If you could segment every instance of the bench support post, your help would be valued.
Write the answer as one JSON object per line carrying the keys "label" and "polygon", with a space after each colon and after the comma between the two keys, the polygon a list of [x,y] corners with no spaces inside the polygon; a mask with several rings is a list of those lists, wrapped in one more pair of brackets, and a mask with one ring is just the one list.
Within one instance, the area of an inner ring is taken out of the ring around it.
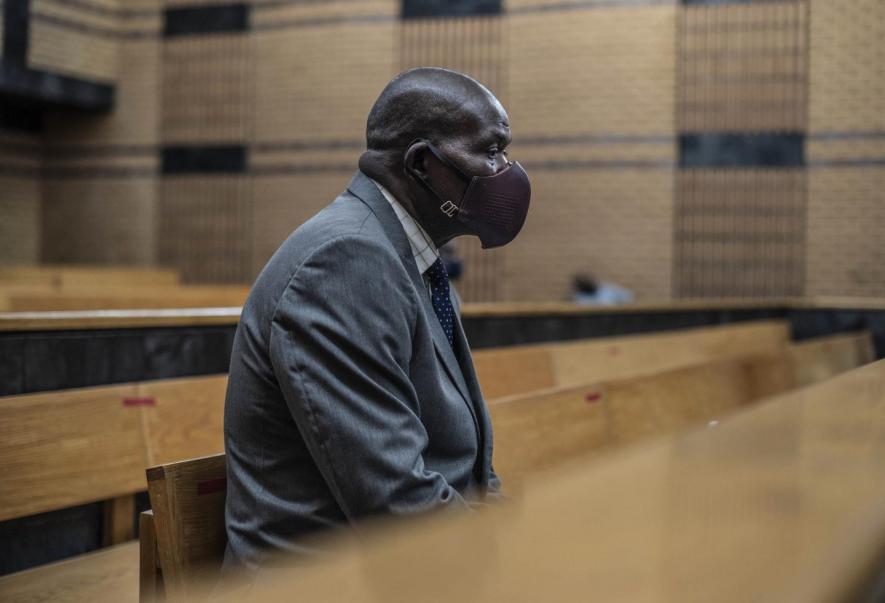
{"label": "bench support post", "polygon": [[134,538],[134,519],[135,501],[133,495],[126,495],[105,501],[103,517],[103,546],[109,546],[124,543]]}
{"label": "bench support post", "polygon": [[163,593],[162,574],[160,570],[159,558],[153,512],[149,510],[141,513],[139,517],[139,603],[157,603],[164,600]]}

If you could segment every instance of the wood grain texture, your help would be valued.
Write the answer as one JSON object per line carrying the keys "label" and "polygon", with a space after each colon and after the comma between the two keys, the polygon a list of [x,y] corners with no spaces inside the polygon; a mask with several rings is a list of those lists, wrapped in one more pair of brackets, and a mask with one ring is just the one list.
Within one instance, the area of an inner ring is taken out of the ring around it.
{"label": "wood grain texture", "polygon": [[134,530],[133,519],[135,512],[135,499],[133,494],[127,494],[104,501],[102,537],[104,547],[125,543],[134,538]]}
{"label": "wood grain texture", "polygon": [[115,288],[130,286],[176,286],[181,282],[178,272],[172,269],[150,268],[146,267],[53,265],[41,265],[39,266],[0,266],[0,286],[8,284],[21,285],[46,285],[58,290],[87,287],[96,288],[108,287]]}
{"label": "wood grain texture", "polygon": [[154,518],[158,548],[166,598],[173,600],[187,594],[207,594],[218,574],[226,543],[224,508],[226,489],[226,469],[225,456],[220,454],[155,467],[150,469],[148,486]]}
{"label": "wood grain texture", "polygon": [[485,398],[489,399],[555,387],[551,353],[547,346],[520,346],[511,348],[493,348],[475,351],[472,355],[476,372]]}
{"label": "wood grain texture", "polygon": [[223,427],[224,405],[227,383],[227,375],[212,375],[214,376],[152,381],[137,384],[138,397],[153,400],[154,404],[141,407],[144,418],[148,465],[156,465],[223,452]]}
{"label": "wood grain texture", "polygon": [[145,489],[145,450],[138,407],[125,407],[122,400],[136,396],[136,388],[132,385],[82,389],[0,398],[0,457],[3,467],[0,477],[0,521],[13,518],[120,496]]}
{"label": "wood grain texture", "polygon": [[784,351],[789,340],[788,324],[780,321],[754,321],[739,324],[688,329],[663,333],[587,339],[570,342],[483,349],[472,354],[485,398],[491,399],[555,387],[577,386],[596,380],[636,376],[718,359],[760,353]]}
{"label": "wood grain texture", "polygon": [[149,510],[142,512],[139,516],[139,577],[138,584],[139,590],[138,597],[139,603],[154,603],[162,600],[163,593],[162,580],[159,563],[159,555],[157,547],[156,528],[154,522],[153,512]]}
{"label": "wood grain texture", "polygon": [[790,351],[798,386],[803,386],[826,380],[848,370],[873,362],[875,357],[871,335],[868,331],[810,339],[791,346]]}
{"label": "wood grain texture", "polygon": [[122,310],[74,311],[52,312],[0,312],[0,331],[81,330],[90,329],[206,326],[217,326],[236,325],[239,319],[241,307],[206,307],[202,308],[176,309]]}
{"label": "wood grain texture", "polygon": [[531,484],[518,502],[486,512],[389,525],[357,542],[338,540],[339,553],[324,564],[305,567],[301,562],[260,582],[248,595],[260,601],[418,601],[510,602],[587,600],[632,602],[741,603],[748,601],[788,603],[830,603],[863,600],[872,578],[880,575],[885,533],[885,361],[846,373],[826,382],[772,399],[725,418],[715,428],[687,430],[590,464],[574,466]]}
{"label": "wood grain texture", "polygon": [[784,321],[756,321],[749,323],[691,329],[653,334],[589,340],[551,345],[556,386],[563,387],[583,384],[596,380],[635,376],[723,358],[762,353],[776,353],[784,351],[789,341],[789,327]]}
{"label": "wood grain texture", "polygon": [[494,464],[505,483],[519,483],[528,477],[575,460],[637,442],[674,433],[685,428],[721,418],[738,407],[766,396],[787,391],[792,385],[791,368],[785,355],[760,355],[701,364],[633,378],[607,380],[587,385],[553,390],[540,394],[527,394],[493,401],[489,406],[495,434]]}
{"label": "wood grain texture", "polygon": [[186,308],[242,306],[250,289],[244,286],[202,286],[158,287],[134,286],[130,285],[96,290],[74,289],[56,292],[22,292],[0,293],[3,306],[7,311],[14,312],[84,311],[91,310]]}
{"label": "wood grain texture", "polygon": [[7,602],[48,603],[138,603],[138,578],[139,556],[138,543],[132,542],[63,561],[0,577],[0,600]]}
{"label": "wood grain texture", "polygon": [[727,299],[661,299],[614,306],[589,306],[566,302],[506,302],[484,303],[465,303],[462,307],[462,315],[467,316],[486,316],[490,317],[571,314],[602,314],[624,312],[658,312],[694,310],[743,309],[782,307],[790,304],[792,300],[788,298],[775,298],[763,300],[755,300],[743,298]]}

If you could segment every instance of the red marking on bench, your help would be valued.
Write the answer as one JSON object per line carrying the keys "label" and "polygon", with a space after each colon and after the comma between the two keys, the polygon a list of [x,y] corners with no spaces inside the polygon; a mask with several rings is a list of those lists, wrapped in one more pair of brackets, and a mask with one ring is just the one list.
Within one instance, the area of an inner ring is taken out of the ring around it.
{"label": "red marking on bench", "polygon": [[614,356],[615,355],[619,354],[619,347],[617,346],[610,346],[608,350],[610,355]]}
{"label": "red marking on bench", "polygon": [[197,483],[197,492],[199,496],[226,491],[226,478],[224,477],[201,481]]}
{"label": "red marking on bench", "polygon": [[585,395],[585,401],[589,403],[593,403],[599,401],[603,395],[599,392],[591,392]]}
{"label": "red marking on bench", "polygon": [[155,398],[151,397],[144,397],[140,398],[123,398],[123,406],[155,406],[156,402]]}

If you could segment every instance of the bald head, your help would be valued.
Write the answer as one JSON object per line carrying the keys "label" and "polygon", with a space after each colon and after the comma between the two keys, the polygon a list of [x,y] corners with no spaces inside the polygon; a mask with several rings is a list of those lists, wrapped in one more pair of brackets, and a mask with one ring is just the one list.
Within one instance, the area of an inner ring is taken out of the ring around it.
{"label": "bald head", "polygon": [[509,119],[505,110],[489,90],[468,76],[442,68],[416,68],[400,74],[386,86],[372,108],[367,121],[367,151],[360,156],[359,167],[363,173],[385,187],[425,230],[438,246],[457,236],[471,233],[466,225],[440,210],[440,199],[461,199],[472,176],[491,176],[503,170],[509,165],[506,149],[511,139]]}
{"label": "bald head", "polygon": [[402,151],[418,138],[426,138],[437,143],[440,139],[468,135],[480,127],[482,115],[490,109],[500,106],[497,100],[482,84],[463,74],[440,68],[416,68],[402,73],[392,80],[384,89],[370,111],[367,122],[367,149],[371,151]]}

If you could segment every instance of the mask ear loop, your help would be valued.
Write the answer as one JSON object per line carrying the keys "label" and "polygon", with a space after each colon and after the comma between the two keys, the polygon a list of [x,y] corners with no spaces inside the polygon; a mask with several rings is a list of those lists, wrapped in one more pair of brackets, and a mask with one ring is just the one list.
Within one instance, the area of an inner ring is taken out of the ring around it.
{"label": "mask ear loop", "polygon": [[[440,201],[444,202],[439,207],[440,211],[449,218],[452,218],[460,212],[460,207],[449,200],[443,198],[426,180],[426,179],[411,172],[406,168],[404,155],[404,161],[403,168],[405,173],[415,179],[427,190]],[[424,142],[432,153],[440,162],[454,170],[469,183],[473,179],[465,174],[461,169],[450,160],[440,153],[438,149],[427,139],[419,138],[410,143],[409,147],[418,142]]]}
{"label": "mask ear loop", "polygon": [[422,139],[420,141],[425,143],[434,155],[440,162],[456,171],[468,184],[472,181],[472,177],[466,174],[451,160],[440,152],[438,148],[429,141],[430,140]]}

